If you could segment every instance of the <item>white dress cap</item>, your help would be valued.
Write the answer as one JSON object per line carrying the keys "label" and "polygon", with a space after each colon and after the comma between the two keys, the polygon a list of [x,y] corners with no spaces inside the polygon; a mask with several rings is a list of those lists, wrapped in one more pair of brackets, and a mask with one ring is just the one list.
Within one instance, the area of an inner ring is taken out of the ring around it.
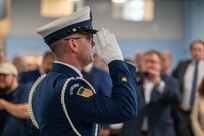
{"label": "white dress cap", "polygon": [[47,44],[49,45],[54,42],[68,35],[75,33],[89,33],[94,34],[98,31],[96,30],[94,30],[92,26],[92,21],[90,9],[88,6],[87,6],[71,14],[64,17],[58,19],[46,25],[39,28],[37,28],[37,33],[41,35],[44,39]]}

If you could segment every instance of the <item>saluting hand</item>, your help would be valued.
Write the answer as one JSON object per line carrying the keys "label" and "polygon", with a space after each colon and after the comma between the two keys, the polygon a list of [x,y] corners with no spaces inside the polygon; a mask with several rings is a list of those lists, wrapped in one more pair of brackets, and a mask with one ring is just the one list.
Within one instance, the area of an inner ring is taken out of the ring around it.
{"label": "saluting hand", "polygon": [[123,56],[121,51],[119,47],[114,34],[109,32],[109,30],[107,29],[102,28],[97,34],[97,35],[99,42],[99,46],[100,46],[96,51],[96,52],[100,58],[101,58],[104,63],[109,64],[111,61],[116,60],[123,60]]}

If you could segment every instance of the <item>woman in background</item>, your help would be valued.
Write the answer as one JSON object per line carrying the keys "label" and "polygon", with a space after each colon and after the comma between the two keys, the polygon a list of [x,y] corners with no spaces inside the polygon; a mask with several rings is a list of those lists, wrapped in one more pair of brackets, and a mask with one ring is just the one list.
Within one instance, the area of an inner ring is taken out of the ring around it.
{"label": "woman in background", "polygon": [[191,118],[192,122],[192,126],[193,132],[195,136],[204,136],[204,105],[203,107],[204,103],[204,77],[198,89],[199,95],[198,93],[198,98],[197,96],[192,110]]}

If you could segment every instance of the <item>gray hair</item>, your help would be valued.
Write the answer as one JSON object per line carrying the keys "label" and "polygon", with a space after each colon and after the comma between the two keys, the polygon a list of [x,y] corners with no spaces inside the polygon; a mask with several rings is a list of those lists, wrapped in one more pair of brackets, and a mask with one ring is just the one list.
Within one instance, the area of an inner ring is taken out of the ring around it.
{"label": "gray hair", "polygon": [[57,59],[58,58],[64,54],[65,52],[65,46],[67,45],[66,41],[63,40],[65,39],[61,39],[49,45],[50,48],[55,55]]}

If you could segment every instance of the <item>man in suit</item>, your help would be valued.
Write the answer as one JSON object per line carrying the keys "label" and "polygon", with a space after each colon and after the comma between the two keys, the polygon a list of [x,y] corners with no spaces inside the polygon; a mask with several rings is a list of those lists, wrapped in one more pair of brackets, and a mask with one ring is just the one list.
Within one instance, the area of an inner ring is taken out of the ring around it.
{"label": "man in suit", "polygon": [[[138,116],[133,120],[129,122],[125,123],[121,133],[121,136],[140,136],[141,134],[142,127],[145,132],[149,136],[175,136],[175,132],[173,124],[173,120],[171,116],[171,104],[176,104],[180,102],[181,100],[181,96],[179,91],[179,87],[177,81],[173,78],[167,75],[161,73],[161,57],[159,53],[156,51],[153,50],[149,51],[144,54],[143,63],[143,71],[148,72],[148,75],[144,75],[138,83],[137,85],[139,99],[138,108]],[[146,129],[143,125],[146,123],[147,123]],[[147,122],[144,121],[147,119]]]}
{"label": "man in suit", "polygon": [[19,80],[20,84],[33,83],[43,74],[47,74],[49,72],[51,68],[53,63],[54,63],[54,56],[52,52],[51,51],[47,51],[43,56],[42,62],[41,66],[37,69],[32,71],[28,71],[20,73],[19,78]]}
{"label": "man in suit", "polygon": [[84,78],[91,83],[91,84],[97,92],[98,94],[107,96],[111,97],[111,94],[112,82],[109,74],[105,71],[100,68],[96,67],[93,63],[90,63],[89,65],[84,68],[83,67],[82,73]]}
{"label": "man in suit", "polygon": [[169,75],[171,74],[171,69],[173,62],[172,54],[168,51],[167,50],[163,50],[165,51],[160,52],[162,60],[162,65],[161,63],[162,66],[162,70],[161,68],[162,73]]}
{"label": "man in suit", "polygon": [[12,61],[12,62],[16,67],[18,71],[18,75],[19,74],[28,70],[28,63],[24,57],[22,56],[19,56],[15,57]]}
{"label": "man in suit", "polygon": [[[180,110],[179,110],[177,115],[178,117],[178,135],[181,136],[193,136],[193,135],[191,127],[190,113],[191,115],[192,106],[194,101],[197,88],[201,81],[204,76],[204,45],[203,41],[199,40],[196,40],[192,42],[190,46],[191,56],[193,58],[185,60],[179,62],[179,63],[175,69],[172,74],[174,77],[178,79],[180,87],[180,90],[182,94],[182,102],[180,106]],[[197,71],[196,73],[194,72]]]}

